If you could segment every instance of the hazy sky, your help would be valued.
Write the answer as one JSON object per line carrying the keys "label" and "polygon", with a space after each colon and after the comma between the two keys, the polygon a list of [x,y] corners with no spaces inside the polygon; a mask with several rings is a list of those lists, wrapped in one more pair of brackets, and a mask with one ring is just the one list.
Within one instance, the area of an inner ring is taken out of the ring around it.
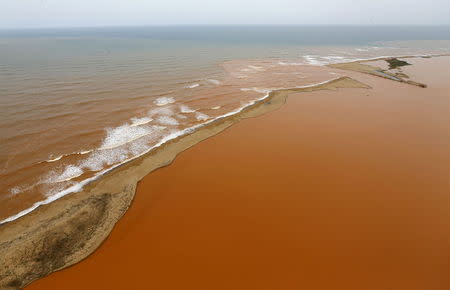
{"label": "hazy sky", "polygon": [[196,24],[450,24],[450,0],[301,0],[0,0],[0,28],[43,27],[82,26],[137,25]]}

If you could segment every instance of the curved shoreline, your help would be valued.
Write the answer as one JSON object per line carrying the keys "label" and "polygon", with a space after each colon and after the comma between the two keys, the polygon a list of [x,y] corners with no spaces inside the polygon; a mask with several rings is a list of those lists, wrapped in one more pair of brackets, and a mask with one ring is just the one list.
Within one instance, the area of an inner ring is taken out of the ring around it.
{"label": "curved shoreline", "polygon": [[4,266],[0,271],[0,289],[13,289],[22,288],[37,279],[81,261],[97,249],[107,237],[116,223],[128,209],[134,197],[137,182],[151,172],[161,167],[169,165],[179,153],[202,141],[222,131],[243,119],[258,116],[281,107],[290,93],[297,92],[344,88],[370,88],[366,85],[349,77],[342,77],[317,84],[289,89],[283,89],[272,91],[263,98],[240,110],[210,121],[197,130],[192,129],[184,135],[168,140],[144,155],[120,165],[85,186],[82,191],[66,195],[10,222],[0,225],[0,249],[3,255],[3,262]]}
{"label": "curved shoreline", "polygon": [[[3,254],[3,266],[0,272],[0,289],[15,289],[22,288],[40,278],[79,262],[95,251],[108,236],[116,223],[125,213],[133,201],[138,181],[156,169],[169,165],[178,154],[200,142],[219,133],[243,119],[259,116],[279,108],[285,103],[288,95],[292,93],[322,90],[334,90],[340,88],[370,88],[369,86],[350,77],[345,76],[314,84],[291,88],[273,89],[263,97],[245,106],[204,123],[186,129],[174,135],[169,136],[143,154],[105,171],[89,180],[80,190],[55,197],[49,202],[40,204],[27,212],[9,221],[5,220],[0,223],[0,249]],[[351,71],[373,75],[369,72],[347,69]],[[351,64],[372,61],[366,60],[342,64]],[[366,66],[377,70],[376,66]],[[417,85],[409,82],[403,82],[412,85]]]}
{"label": "curved shoreline", "polygon": [[32,212],[43,205],[49,204],[69,194],[80,192],[87,185],[101,178],[105,175],[126,164],[146,155],[147,154],[170,141],[180,138],[196,130],[198,130],[215,122],[239,114],[252,107],[258,105],[262,102],[271,97],[270,94],[285,90],[302,89],[317,87],[337,80],[340,78],[335,78],[319,83],[308,85],[285,89],[285,88],[274,89],[263,97],[253,102],[234,111],[225,114],[204,123],[193,126],[167,136],[155,145],[150,148],[144,153],[138,156],[134,156],[126,161],[110,168],[99,172],[92,177],[82,181],[81,182],[55,194],[42,201],[37,202],[30,207],[14,215],[0,221],[0,226],[13,221]]}
{"label": "curved shoreline", "polygon": [[[191,131],[199,129],[223,118],[227,118],[235,114],[239,114],[249,107],[254,106],[268,98],[270,93],[277,91],[310,87],[314,87],[323,84],[317,83],[309,85],[291,88],[279,88],[273,89],[263,97],[246,106],[242,107],[237,110],[230,112],[204,123],[193,126],[172,134],[165,137],[159,142],[141,154],[130,158],[119,164],[115,165],[110,168],[99,171],[95,175],[84,180],[51,196],[43,200],[38,201],[31,206],[13,215],[0,220],[0,227],[4,224],[11,222],[34,211],[41,206],[51,203],[69,194],[82,191],[86,186],[102,177],[117,168],[145,155],[168,142],[172,140],[183,136],[190,133]],[[362,64],[368,62],[386,60],[390,58],[412,58],[449,56],[450,54],[429,54],[427,55],[415,55],[393,56],[383,56],[366,59],[357,59],[353,61],[324,65],[328,67],[370,74],[379,77],[381,77],[422,87],[426,87],[426,85],[409,80],[405,80],[397,77],[389,72],[382,71],[381,69],[370,65]],[[84,154],[85,151],[81,151],[70,154]],[[50,161],[59,160],[62,156]],[[335,80],[335,79],[322,82],[324,83]],[[48,160],[38,162],[49,162]]]}

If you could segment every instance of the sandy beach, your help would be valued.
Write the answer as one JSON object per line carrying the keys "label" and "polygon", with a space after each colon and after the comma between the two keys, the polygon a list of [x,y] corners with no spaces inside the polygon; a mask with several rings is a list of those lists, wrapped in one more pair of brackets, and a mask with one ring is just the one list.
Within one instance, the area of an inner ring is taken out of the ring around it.
{"label": "sandy beach", "polygon": [[[449,73],[450,57],[407,59],[412,65],[401,69],[416,82],[426,84],[427,88],[354,71],[341,71],[346,77],[312,88],[279,91],[263,102],[231,118],[220,120],[179,140],[170,143],[151,154],[122,166],[78,193],[66,196],[0,228],[0,248],[9,250],[4,257],[8,262],[20,260],[20,267],[10,267],[0,273],[0,281],[13,290],[57,269],[82,261],[75,265],[33,283],[26,289],[80,289],[141,289],[143,285],[151,289],[414,289],[449,289],[450,227],[446,221],[450,218],[448,173],[450,169],[450,130]],[[10,279],[12,273],[21,279]],[[86,260],[82,258],[96,249]]]}

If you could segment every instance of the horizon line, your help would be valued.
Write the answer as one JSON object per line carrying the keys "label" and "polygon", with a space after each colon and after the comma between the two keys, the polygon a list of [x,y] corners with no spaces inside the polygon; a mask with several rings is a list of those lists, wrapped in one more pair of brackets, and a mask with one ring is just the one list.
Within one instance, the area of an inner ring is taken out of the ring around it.
{"label": "horizon line", "polygon": [[189,27],[208,27],[247,26],[275,26],[284,27],[307,26],[359,26],[366,27],[389,26],[395,26],[399,27],[404,26],[411,26],[434,27],[450,26],[450,23],[444,24],[431,24],[427,23],[423,24],[417,23],[392,24],[388,23],[378,24],[346,24],[342,23],[336,24],[269,24],[261,24],[255,23],[257,24],[131,24],[115,25],[111,24],[103,25],[88,25],[72,26],[68,25],[56,26],[44,26],[36,27],[32,26],[14,27],[0,27],[0,30],[29,30],[52,29],[78,29],[101,28],[128,28],[136,27],[134,28],[157,27],[180,27],[184,26]]}

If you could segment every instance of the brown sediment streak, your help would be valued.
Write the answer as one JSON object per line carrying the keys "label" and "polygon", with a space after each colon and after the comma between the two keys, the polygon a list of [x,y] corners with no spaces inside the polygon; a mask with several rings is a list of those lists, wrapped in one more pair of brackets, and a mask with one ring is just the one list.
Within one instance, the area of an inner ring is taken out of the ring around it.
{"label": "brown sediment streak", "polygon": [[89,288],[132,289],[365,289],[450,289],[448,254],[449,250],[450,226],[446,221],[450,219],[448,174],[450,170],[449,133],[446,126],[450,121],[448,93],[449,85],[448,59],[414,59],[404,71],[414,79],[429,84],[426,90],[366,74],[347,72],[349,76],[370,85],[373,89],[353,89],[307,92],[290,95],[285,106],[256,118],[249,118],[181,153],[173,164],[147,175],[138,183],[134,201],[102,246],[91,256],[76,265],[53,274],[30,285],[29,289],[40,290],[64,288],[71,289]]}
{"label": "brown sediment streak", "polygon": [[[149,151],[156,143],[182,130],[204,122],[207,114],[210,120],[248,104],[274,88],[290,88],[301,85],[316,83],[329,79],[331,74],[337,76],[350,75],[350,73],[322,66],[301,65],[297,66],[282,65],[278,59],[238,60],[225,61],[221,66],[223,69],[220,75],[210,75],[221,80],[211,85],[212,79],[199,81],[200,87],[193,89],[180,89],[172,83],[162,85],[156,92],[138,91],[132,84],[138,85],[142,80],[126,80],[130,87],[125,89],[115,86],[99,90],[95,82],[85,87],[74,88],[61,95],[61,100],[69,99],[65,110],[56,104],[41,104],[37,106],[45,113],[35,112],[30,118],[18,113],[3,125],[5,140],[0,158],[6,161],[1,171],[0,194],[0,224],[15,219],[42,204],[48,203],[57,198],[80,189],[83,185],[116,166]],[[160,107],[154,98],[162,96],[168,92],[176,102],[165,107],[167,111],[156,112]],[[95,105],[87,106],[83,95],[85,90],[94,97]],[[114,102],[106,101],[115,94],[130,96],[126,98],[114,98]],[[62,81],[59,85],[50,89],[58,93],[65,84]],[[188,105],[193,108],[186,111],[181,110],[180,105]],[[154,119],[151,123],[145,124],[141,122],[146,118]],[[102,97],[105,90],[112,92],[110,97]],[[23,106],[17,105],[14,110],[23,112]],[[163,118],[157,114],[170,116],[169,123]],[[91,151],[83,154],[79,151],[87,149]],[[198,112],[190,115],[189,110]],[[104,101],[99,103],[97,97]],[[16,90],[20,91],[20,84]],[[45,99],[45,94],[40,96]]]}
{"label": "brown sediment streak", "polygon": [[96,250],[109,234],[116,223],[128,209],[134,197],[137,182],[149,173],[159,168],[170,164],[179,153],[200,142],[224,130],[244,118],[255,117],[283,106],[289,93],[316,91],[314,90],[334,90],[340,88],[368,88],[370,87],[349,77],[341,77],[320,84],[289,89],[280,89],[269,93],[266,98],[262,99],[234,114],[213,121],[197,130],[169,141],[143,156],[124,164],[100,178],[85,186],[82,191],[67,195],[49,204],[43,205],[36,210],[14,221],[0,225],[0,250],[1,254],[0,283],[0,289],[15,289],[24,287],[33,281],[56,271],[77,263]]}

